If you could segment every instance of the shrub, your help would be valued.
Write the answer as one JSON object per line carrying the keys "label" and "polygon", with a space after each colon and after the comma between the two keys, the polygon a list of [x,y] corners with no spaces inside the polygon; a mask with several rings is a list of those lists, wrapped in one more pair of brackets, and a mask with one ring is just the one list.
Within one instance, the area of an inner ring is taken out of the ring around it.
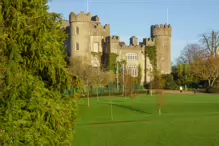
{"label": "shrub", "polygon": [[219,88],[217,87],[211,87],[207,88],[207,93],[219,93]]}
{"label": "shrub", "polygon": [[175,82],[172,75],[170,74],[166,75],[163,75],[164,81],[165,79],[165,84],[164,89],[177,90],[178,88],[178,86]]}

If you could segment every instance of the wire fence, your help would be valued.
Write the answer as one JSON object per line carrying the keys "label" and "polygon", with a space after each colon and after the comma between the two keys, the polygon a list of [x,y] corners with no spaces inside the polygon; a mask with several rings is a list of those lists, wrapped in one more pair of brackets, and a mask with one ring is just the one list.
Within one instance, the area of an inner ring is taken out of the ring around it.
{"label": "wire fence", "polygon": [[88,92],[90,96],[98,96],[96,95],[100,96],[113,95],[125,95],[131,92],[140,93],[145,93],[146,91],[146,90],[143,86],[137,85],[139,86],[128,87],[118,86],[118,87],[115,85],[110,85],[110,86],[103,88],[88,88],[84,91],[80,91],[77,89],[70,89],[69,93],[64,94],[66,95],[70,94],[71,95],[75,93],[78,93],[82,95],[82,97],[85,96],[85,98],[88,94]]}

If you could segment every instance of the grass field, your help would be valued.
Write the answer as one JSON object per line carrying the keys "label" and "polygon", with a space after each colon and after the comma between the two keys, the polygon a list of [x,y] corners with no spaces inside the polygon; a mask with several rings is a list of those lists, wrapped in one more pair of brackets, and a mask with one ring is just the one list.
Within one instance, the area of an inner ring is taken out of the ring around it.
{"label": "grass field", "polygon": [[130,98],[125,99],[124,97],[112,97],[112,117],[111,114],[111,106],[109,97],[100,98],[98,103],[95,97],[91,99],[91,105],[89,109],[87,106],[87,99],[81,99],[79,108],[79,112],[73,144],[75,146],[219,146],[219,95],[165,95],[165,103],[161,115],[158,114],[157,101],[157,97],[155,96],[138,95],[135,100],[134,105]]}

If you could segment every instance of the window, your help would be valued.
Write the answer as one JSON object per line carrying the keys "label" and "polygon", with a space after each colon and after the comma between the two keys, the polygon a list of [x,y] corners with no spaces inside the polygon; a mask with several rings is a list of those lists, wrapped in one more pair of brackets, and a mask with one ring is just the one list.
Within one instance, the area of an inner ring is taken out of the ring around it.
{"label": "window", "polygon": [[94,43],[93,47],[93,51],[96,52],[100,51],[99,50],[98,46],[99,48],[99,44],[98,43]]}
{"label": "window", "polygon": [[137,54],[129,54],[126,56],[127,60],[138,60]]}
{"label": "window", "polygon": [[79,43],[76,43],[76,50],[79,50]]}
{"label": "window", "polygon": [[138,75],[138,67],[136,66],[127,66],[126,69],[128,73],[129,74],[133,77],[137,77]]}
{"label": "window", "polygon": [[79,34],[79,27],[77,25],[76,30],[76,34]]}

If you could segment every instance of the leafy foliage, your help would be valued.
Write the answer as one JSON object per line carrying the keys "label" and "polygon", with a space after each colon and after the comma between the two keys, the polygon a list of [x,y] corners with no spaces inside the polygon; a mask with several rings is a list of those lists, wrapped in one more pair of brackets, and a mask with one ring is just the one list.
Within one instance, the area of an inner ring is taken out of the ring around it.
{"label": "leafy foliage", "polygon": [[92,55],[96,57],[98,57],[98,58],[101,64],[102,54],[101,52],[91,52]]}
{"label": "leafy foliage", "polygon": [[191,65],[185,64],[180,64],[177,66],[173,66],[172,69],[172,75],[174,80],[176,84],[180,85],[184,85],[193,86],[199,82],[199,79],[196,77],[191,73],[192,69],[191,70]]}
{"label": "leafy foliage", "polygon": [[156,53],[157,55],[156,47],[154,46],[147,46],[147,58],[148,56],[154,70],[158,69],[157,68],[157,57]]}
{"label": "leafy foliage", "polygon": [[142,70],[140,64],[138,66],[138,78],[137,76],[138,85],[142,84],[141,83],[142,75]]}
{"label": "leafy foliage", "polygon": [[122,61],[118,61],[118,71],[119,75],[122,75],[122,66],[124,63],[124,70],[126,68],[126,64],[127,64],[126,60],[120,60]]}
{"label": "leafy foliage", "polygon": [[208,87],[213,87],[216,81],[219,77],[219,63],[218,65],[219,60],[219,56],[211,56],[207,59],[200,59],[194,62],[191,67],[192,67],[192,74],[197,77],[203,80],[209,81],[208,82]]}
{"label": "leafy foliage", "polygon": [[113,71],[115,71],[116,61],[116,57],[117,59],[118,55],[114,53],[110,53],[109,56],[109,69]]}
{"label": "leafy foliage", "polygon": [[126,89],[126,93],[125,94],[127,94],[127,92],[133,93],[132,92],[134,91],[132,91],[134,86],[136,85],[136,78],[132,77],[127,71],[125,71],[124,76],[124,85]]}
{"label": "leafy foliage", "polygon": [[165,81],[164,89],[167,89],[174,90],[178,89],[178,86],[175,82],[172,75],[170,74],[166,75],[162,75],[162,77]]}
{"label": "leafy foliage", "polygon": [[67,65],[65,61],[66,56],[65,52],[64,43],[66,36],[65,31],[60,27],[61,17],[59,14],[49,13],[46,0],[31,0],[33,1],[23,0],[15,1],[1,0],[0,3],[0,54],[1,59],[0,68],[1,85],[0,88],[0,144],[9,145],[70,145],[74,128],[75,112],[77,106],[75,99],[79,96],[75,94],[72,96],[63,96],[64,92],[68,91],[70,87],[77,87],[78,79],[73,77],[69,72]]}
{"label": "leafy foliage", "polygon": [[159,72],[155,72],[154,77],[153,75],[153,80],[150,84],[150,86],[153,86],[150,88],[159,89],[164,89],[165,85],[166,80],[165,82],[165,80]]}

